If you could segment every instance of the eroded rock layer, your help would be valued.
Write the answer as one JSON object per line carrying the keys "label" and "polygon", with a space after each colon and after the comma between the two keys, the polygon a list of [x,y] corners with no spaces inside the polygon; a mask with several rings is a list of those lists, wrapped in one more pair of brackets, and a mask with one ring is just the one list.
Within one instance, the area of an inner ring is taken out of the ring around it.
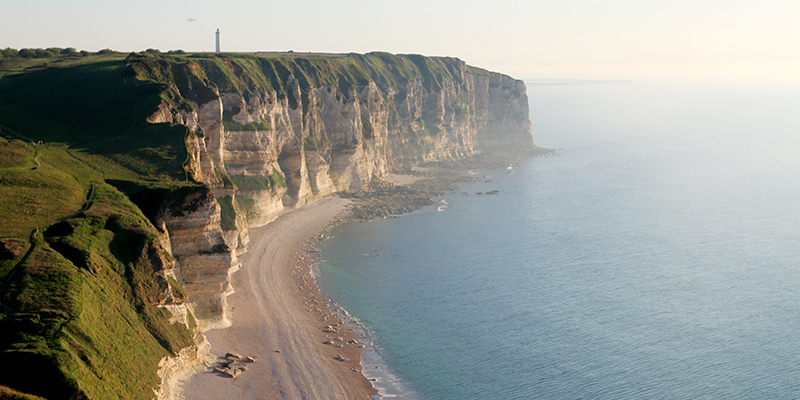
{"label": "eroded rock layer", "polygon": [[161,211],[178,265],[178,271],[199,319],[223,319],[230,271],[238,265],[236,254],[245,250],[248,226],[264,225],[286,208],[299,206],[337,192],[359,190],[388,172],[406,169],[416,162],[468,157],[483,151],[524,153],[534,150],[525,84],[505,75],[472,67],[455,58],[381,53],[288,57],[266,54],[169,57],[143,53],[129,56],[125,65],[129,76],[160,83],[162,103],[148,121],[186,125],[192,132],[186,143],[190,156],[186,167],[193,179],[211,189],[187,195]]}

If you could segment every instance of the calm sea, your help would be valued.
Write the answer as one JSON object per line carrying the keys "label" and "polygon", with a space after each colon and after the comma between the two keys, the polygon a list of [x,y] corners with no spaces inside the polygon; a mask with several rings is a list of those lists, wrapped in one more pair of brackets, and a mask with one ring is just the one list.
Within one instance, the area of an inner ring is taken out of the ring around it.
{"label": "calm sea", "polygon": [[[554,156],[526,160],[513,170],[473,171],[482,182],[466,185],[419,212],[349,227],[321,244],[318,281],[324,292],[361,321],[373,339],[381,367],[381,382],[396,377],[402,386],[388,385],[386,397],[429,399],[600,399],[800,398],[800,87],[630,84],[528,85],[534,136],[539,146],[558,149]],[[498,195],[475,194],[497,189]]]}

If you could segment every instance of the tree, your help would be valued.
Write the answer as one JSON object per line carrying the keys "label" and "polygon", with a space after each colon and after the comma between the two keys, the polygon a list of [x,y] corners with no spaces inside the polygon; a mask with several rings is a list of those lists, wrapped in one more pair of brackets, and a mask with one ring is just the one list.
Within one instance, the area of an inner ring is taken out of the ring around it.
{"label": "tree", "polygon": [[1,50],[0,51],[4,57],[10,58],[14,58],[19,56],[17,50],[12,48],[8,48]]}
{"label": "tree", "polygon": [[36,56],[36,52],[34,49],[24,48],[19,50],[18,54],[20,57],[27,58],[35,58]]}

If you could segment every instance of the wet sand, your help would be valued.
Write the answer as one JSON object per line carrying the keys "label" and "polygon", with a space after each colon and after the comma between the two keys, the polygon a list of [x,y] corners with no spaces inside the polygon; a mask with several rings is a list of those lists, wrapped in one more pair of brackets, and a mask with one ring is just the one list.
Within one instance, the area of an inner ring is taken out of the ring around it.
{"label": "wet sand", "polygon": [[[235,379],[211,371],[211,367],[179,383],[183,399],[369,399],[376,392],[361,372],[360,359],[361,353],[352,331],[345,327],[316,287],[309,271],[311,260],[305,251],[331,222],[343,217],[349,200],[338,198],[326,198],[287,213],[263,227],[250,229],[250,240],[247,253],[241,256],[242,268],[233,274],[232,283],[235,292],[228,297],[231,327],[206,332],[212,353],[221,359],[228,351],[255,356],[256,362],[248,365],[249,369]],[[336,360],[340,355],[349,361]]]}

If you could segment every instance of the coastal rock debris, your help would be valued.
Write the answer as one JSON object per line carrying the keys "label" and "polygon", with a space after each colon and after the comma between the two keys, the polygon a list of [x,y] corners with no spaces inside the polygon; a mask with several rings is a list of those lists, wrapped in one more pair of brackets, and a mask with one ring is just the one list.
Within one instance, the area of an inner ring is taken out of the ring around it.
{"label": "coastal rock debris", "polygon": [[242,363],[251,363],[255,362],[255,356],[247,356],[245,357],[237,353],[226,353],[225,360],[220,362],[219,366],[214,367],[212,371],[218,373],[220,373],[231,378],[235,378],[248,369],[248,366]]}

